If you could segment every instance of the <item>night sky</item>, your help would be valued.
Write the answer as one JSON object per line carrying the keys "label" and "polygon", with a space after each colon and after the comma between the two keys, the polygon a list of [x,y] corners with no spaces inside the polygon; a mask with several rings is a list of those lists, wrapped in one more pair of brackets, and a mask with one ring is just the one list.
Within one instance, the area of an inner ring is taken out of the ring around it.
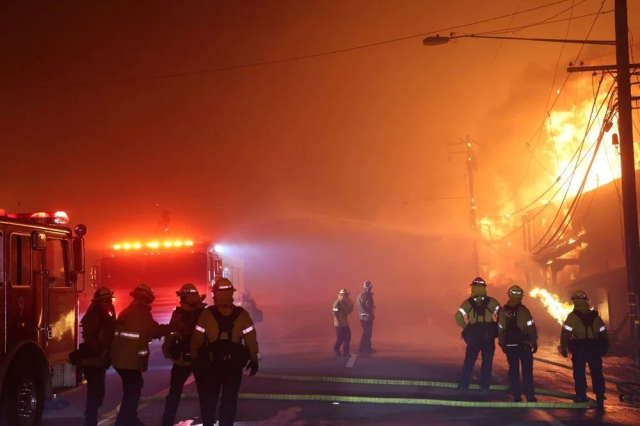
{"label": "night sky", "polygon": [[[74,221],[88,224],[87,247],[95,251],[123,237],[153,230],[162,210],[171,210],[175,226],[185,233],[266,246],[281,259],[310,256],[309,263],[297,262],[295,279],[300,285],[331,281],[331,292],[354,280],[422,277],[427,270],[443,279],[458,280],[471,274],[466,252],[449,244],[468,231],[468,201],[438,198],[467,196],[465,156],[448,157],[449,145],[469,135],[478,142],[477,202],[479,215],[497,213],[503,194],[524,185],[513,201],[519,206],[531,198],[539,179],[549,179],[536,161],[524,176],[530,156],[522,153],[545,117],[546,106],[566,78],[566,67],[582,46],[505,41],[463,39],[445,46],[424,47],[421,39],[442,29],[555,3],[551,0],[349,1],[284,0],[252,2],[222,1],[3,2],[0,6],[0,130],[2,136],[0,206],[10,211],[67,210]],[[455,30],[458,34],[518,27],[552,18],[563,22],[529,28],[507,35],[524,37],[585,38],[594,20],[602,0],[568,0],[549,7]],[[313,58],[211,72],[200,71],[299,57],[413,36],[417,37]],[[588,64],[614,63],[613,47],[585,46],[578,59]],[[613,13],[600,14],[590,34],[590,39],[613,39]],[[630,1],[630,29],[640,35],[640,2]],[[574,92],[559,95],[559,107],[574,104]],[[370,252],[354,266],[344,255]],[[270,274],[271,280],[283,280],[285,266]],[[443,251],[462,258],[436,261]],[[601,11],[611,11],[614,1],[606,0]],[[578,79],[591,77],[572,76],[568,88]]]}

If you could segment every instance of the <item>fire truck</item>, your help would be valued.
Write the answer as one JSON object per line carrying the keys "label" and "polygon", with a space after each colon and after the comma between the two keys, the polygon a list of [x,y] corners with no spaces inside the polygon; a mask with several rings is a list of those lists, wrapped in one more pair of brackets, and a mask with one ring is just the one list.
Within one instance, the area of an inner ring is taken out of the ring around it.
{"label": "fire truck", "polygon": [[40,424],[45,400],[51,399],[56,389],[76,387],[80,382],[75,368],[68,363],[68,354],[78,347],[78,291],[78,276],[84,273],[84,244],[83,237],[86,233],[85,225],[77,225],[74,230],[75,238],[70,229],[64,226],[70,221],[65,212],[44,212],[20,214],[10,214],[0,209],[0,302],[4,307],[4,314],[0,319],[4,331],[0,336],[0,426],[32,426]]}
{"label": "fire truck", "polygon": [[237,289],[242,289],[242,268],[230,261],[228,265],[224,263],[223,254],[224,248],[209,241],[180,238],[165,238],[146,241],[131,240],[113,244],[98,260],[91,270],[91,279],[94,287],[106,286],[114,292],[114,303],[117,313],[127,307],[131,300],[129,294],[139,283],[146,283],[151,286],[156,296],[153,306],[154,318],[160,322],[167,322],[178,301],[176,291],[185,283],[189,282],[195,285],[202,294],[206,294],[210,303],[212,285],[218,277],[226,277],[232,280]]}

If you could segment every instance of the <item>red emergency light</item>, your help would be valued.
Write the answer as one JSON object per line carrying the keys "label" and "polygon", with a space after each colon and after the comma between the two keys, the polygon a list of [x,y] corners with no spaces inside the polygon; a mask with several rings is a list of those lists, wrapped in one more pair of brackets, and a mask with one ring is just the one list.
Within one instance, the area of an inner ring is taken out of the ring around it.
{"label": "red emergency light", "polygon": [[116,251],[125,251],[140,250],[144,247],[151,249],[157,249],[162,247],[167,249],[172,248],[193,247],[194,243],[192,240],[167,240],[162,242],[153,240],[155,241],[150,241],[143,244],[139,242],[128,242],[116,244],[112,245],[112,249]]}
{"label": "red emergency light", "polygon": [[62,211],[56,211],[54,212],[45,212],[23,213],[14,213],[6,214],[7,217],[17,219],[23,219],[36,221],[45,223],[49,224],[60,225],[65,225],[69,223],[69,217],[66,212]]}

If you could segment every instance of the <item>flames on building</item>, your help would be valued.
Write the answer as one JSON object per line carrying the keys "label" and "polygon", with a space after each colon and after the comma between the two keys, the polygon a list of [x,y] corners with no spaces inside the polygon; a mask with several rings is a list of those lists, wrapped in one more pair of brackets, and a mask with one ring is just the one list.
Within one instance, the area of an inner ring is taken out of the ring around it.
{"label": "flames on building", "polygon": [[[622,231],[620,181],[621,169],[617,139],[617,117],[614,106],[617,99],[614,82],[611,77],[587,76],[571,79],[563,90],[570,92],[565,97],[575,97],[575,102],[566,108],[556,107],[550,110],[542,128],[529,146],[528,153],[539,166],[526,184],[522,181],[515,191],[499,177],[495,179],[492,186],[497,198],[497,214],[478,218],[478,228],[484,248],[482,252],[483,272],[495,283],[519,282],[528,284],[531,296],[537,298],[557,322],[562,323],[573,307],[568,298],[571,291],[581,286],[592,293],[592,300],[607,322],[616,320],[612,327],[623,330],[626,300],[624,285],[624,253]],[[609,317],[613,310],[614,297],[620,307],[617,318]],[[636,143],[636,170],[640,169],[638,162],[640,151]]]}

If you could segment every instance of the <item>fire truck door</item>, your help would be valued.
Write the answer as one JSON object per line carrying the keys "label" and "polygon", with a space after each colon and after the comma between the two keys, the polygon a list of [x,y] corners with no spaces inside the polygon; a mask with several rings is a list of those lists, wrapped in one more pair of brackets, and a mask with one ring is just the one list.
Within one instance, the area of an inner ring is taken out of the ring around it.
{"label": "fire truck door", "polygon": [[7,301],[6,306],[6,319],[7,323],[6,344],[7,349],[13,347],[23,340],[31,340],[42,344],[40,331],[43,319],[42,281],[43,275],[42,263],[43,255],[41,251],[31,250],[31,238],[29,234],[12,233],[8,227],[8,267],[6,290]]}
{"label": "fire truck door", "polygon": [[44,291],[46,302],[45,316],[46,328],[45,336],[46,341],[45,350],[51,364],[65,362],[68,358],[68,354],[76,348],[77,339],[76,320],[76,297],[75,286],[70,280],[70,252],[68,240],[47,237],[45,253],[45,266],[46,270],[45,279],[46,283]]}

